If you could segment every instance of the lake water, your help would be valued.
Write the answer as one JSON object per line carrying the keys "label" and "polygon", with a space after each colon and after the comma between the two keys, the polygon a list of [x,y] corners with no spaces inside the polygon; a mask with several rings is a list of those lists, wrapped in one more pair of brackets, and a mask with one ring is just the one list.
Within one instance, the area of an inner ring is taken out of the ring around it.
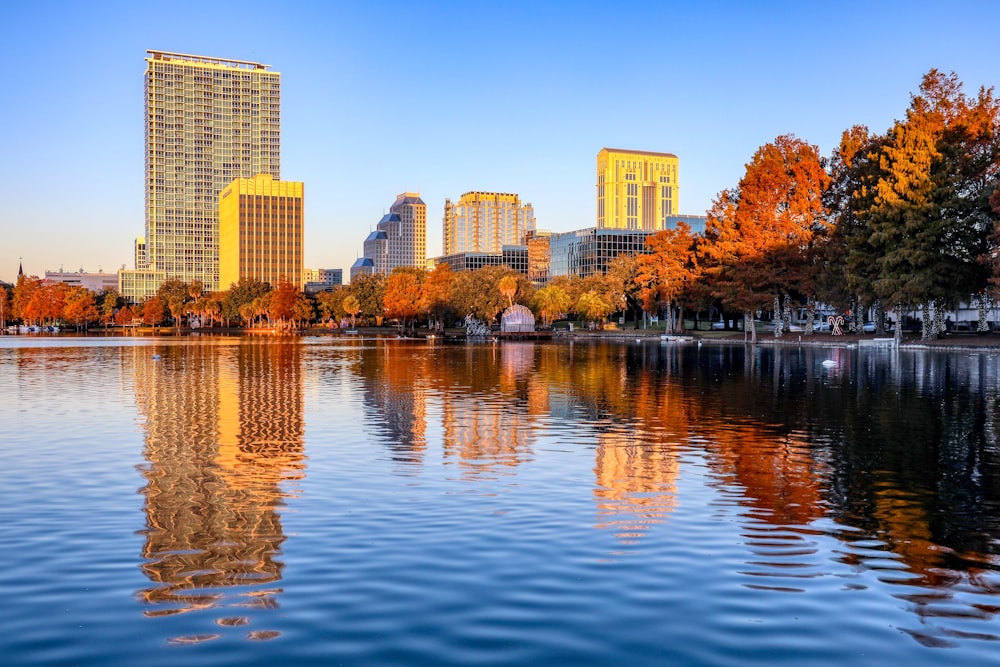
{"label": "lake water", "polygon": [[581,342],[438,345],[415,341],[314,338],[52,338],[0,337],[0,518],[2,522],[0,660],[5,665],[343,664],[348,665],[977,665],[1000,664],[1000,357],[988,352],[888,351],[817,347]]}

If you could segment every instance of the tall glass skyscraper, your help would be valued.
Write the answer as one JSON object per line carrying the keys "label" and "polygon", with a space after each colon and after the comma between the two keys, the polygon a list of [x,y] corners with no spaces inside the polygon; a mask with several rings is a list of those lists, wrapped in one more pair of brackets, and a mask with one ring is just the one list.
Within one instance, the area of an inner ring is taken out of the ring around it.
{"label": "tall glass skyscraper", "polygon": [[219,193],[236,179],[266,174],[280,180],[280,74],[260,63],[147,50],[145,81],[145,264],[121,279],[124,295],[140,301],[153,285],[166,278],[201,281],[207,291],[219,290]]}

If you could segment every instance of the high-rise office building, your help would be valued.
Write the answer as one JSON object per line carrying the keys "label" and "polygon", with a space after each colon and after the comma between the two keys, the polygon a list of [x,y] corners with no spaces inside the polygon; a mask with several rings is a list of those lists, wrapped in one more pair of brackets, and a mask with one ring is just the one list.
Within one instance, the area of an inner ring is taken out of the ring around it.
{"label": "high-rise office building", "polygon": [[656,231],[667,228],[667,218],[676,214],[678,210],[678,172],[679,160],[675,154],[602,148],[597,155],[597,228]]}
{"label": "high-rise office building", "polygon": [[500,253],[504,245],[523,245],[528,232],[535,229],[535,219],[532,205],[521,201],[517,194],[472,191],[463,194],[457,203],[453,203],[446,198],[443,233],[444,255],[452,255],[465,252]]}
{"label": "high-rise office building", "polygon": [[363,258],[371,261],[355,265],[350,272],[353,277],[357,272],[388,275],[397,267],[407,267],[426,268],[426,205],[417,193],[403,193],[398,195],[389,212],[382,217],[363,244]]}
{"label": "high-rise office building", "polygon": [[301,288],[304,284],[303,261],[304,184],[300,182],[278,181],[266,174],[259,174],[252,178],[238,178],[221,192],[219,206],[219,272],[221,289],[226,289],[243,278],[255,279],[275,285],[283,279]]}
{"label": "high-rise office building", "polygon": [[398,243],[390,244],[389,257],[390,271],[397,266],[404,266],[422,268],[426,267],[426,206],[418,193],[407,192],[398,195],[396,199],[390,208],[390,214],[399,216]]}
{"label": "high-rise office building", "polygon": [[[220,290],[218,255],[218,205],[220,192],[234,180],[264,174],[280,180],[280,74],[260,63],[147,50],[145,81],[145,266],[138,266],[131,276],[121,276],[122,286],[142,293],[164,278],[201,281],[207,291]],[[136,299],[142,296],[123,290],[125,296]]]}

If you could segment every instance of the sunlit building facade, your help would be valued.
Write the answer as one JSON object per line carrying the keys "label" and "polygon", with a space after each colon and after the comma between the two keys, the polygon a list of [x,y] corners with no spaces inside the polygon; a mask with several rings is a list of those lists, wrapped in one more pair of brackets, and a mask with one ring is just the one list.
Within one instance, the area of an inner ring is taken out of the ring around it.
{"label": "sunlit building facade", "polygon": [[[418,193],[407,192],[398,195],[389,212],[383,216],[363,243],[363,258],[370,260],[371,273],[387,275],[398,267],[426,268],[426,206]],[[369,263],[361,267],[367,271]],[[352,276],[356,273],[352,266]]]}
{"label": "sunlit building facade", "polygon": [[443,227],[443,237],[444,255],[452,255],[465,252],[499,253],[504,245],[524,245],[527,232],[535,230],[535,217],[532,205],[522,201],[517,194],[473,191],[463,194],[457,203],[446,198]]}
{"label": "sunlit building facade", "polygon": [[398,227],[394,227],[389,230],[393,242],[389,244],[388,253],[389,272],[399,266],[422,268],[426,266],[426,232],[427,226],[426,205],[417,192],[405,192],[398,195],[390,209],[390,215],[398,216]]}
{"label": "sunlit building facade", "polygon": [[61,283],[72,286],[85,288],[91,292],[98,293],[118,289],[118,279],[117,274],[109,274],[101,272],[87,272],[82,269],[76,272],[56,271],[45,271],[44,283],[48,284]]}
{"label": "sunlit building facade", "polygon": [[[260,63],[149,50],[146,57],[145,92],[145,264],[135,268],[169,278],[201,282],[208,291],[220,290],[218,205],[220,192],[235,179],[267,174],[280,180],[280,74]],[[145,277],[120,278],[124,296],[137,300],[129,290],[144,283]]]}
{"label": "sunlit building facade", "polygon": [[227,289],[241,279],[255,279],[274,285],[283,279],[301,288],[304,283],[303,264],[304,186],[302,182],[278,181],[266,174],[259,174],[252,178],[240,178],[233,181],[220,195],[219,212],[219,278],[221,289]]}
{"label": "sunlit building facade", "polygon": [[675,154],[602,148],[597,155],[597,228],[656,231],[666,228],[667,218],[677,213],[679,196],[678,177],[679,160]]}

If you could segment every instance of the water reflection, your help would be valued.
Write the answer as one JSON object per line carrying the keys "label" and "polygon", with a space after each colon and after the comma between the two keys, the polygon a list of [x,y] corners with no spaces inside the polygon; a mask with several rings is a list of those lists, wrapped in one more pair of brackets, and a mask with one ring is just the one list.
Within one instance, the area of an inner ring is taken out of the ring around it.
{"label": "water reflection", "polygon": [[134,364],[138,407],[145,420],[145,508],[147,520],[142,568],[153,584],[140,592],[150,617],[224,607],[231,616],[221,616],[215,621],[222,626],[242,626],[248,621],[239,609],[276,606],[283,564],[278,560],[285,537],[278,512],[289,492],[281,485],[304,475],[301,346],[264,341],[225,346],[209,343],[134,349]]}

